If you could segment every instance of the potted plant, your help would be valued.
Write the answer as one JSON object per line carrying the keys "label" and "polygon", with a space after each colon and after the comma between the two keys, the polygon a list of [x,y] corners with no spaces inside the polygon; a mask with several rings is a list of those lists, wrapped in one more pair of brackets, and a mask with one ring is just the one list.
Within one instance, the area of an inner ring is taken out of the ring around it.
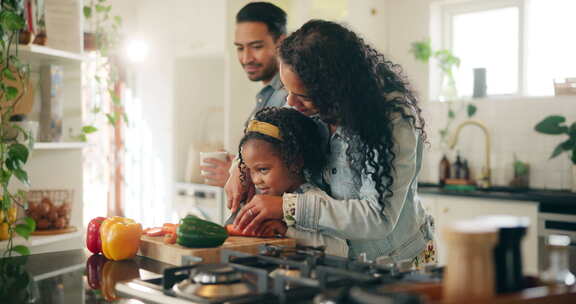
{"label": "potted plant", "polygon": [[[22,255],[29,255],[29,249],[23,245],[14,246],[13,239],[16,234],[26,238],[35,230],[35,221],[29,217],[17,218],[17,207],[27,209],[27,204],[25,198],[26,192],[22,190],[12,190],[11,183],[15,179],[24,184],[29,184],[28,175],[24,168],[28,160],[29,152],[33,144],[33,139],[27,131],[10,121],[15,108],[22,98],[27,85],[15,86],[14,82],[22,84],[28,79],[29,69],[28,65],[22,64],[18,57],[18,45],[19,39],[18,34],[25,28],[25,21],[22,17],[23,7],[23,0],[1,0],[0,6],[0,50],[0,101],[0,238],[8,241],[2,256],[9,256],[16,252]],[[17,135],[23,133],[22,137]]]}
{"label": "potted plant", "polygon": [[[456,116],[457,111],[454,110],[453,101],[458,98],[458,95],[456,87],[456,82],[453,75],[453,70],[460,66],[460,59],[449,50],[445,49],[434,51],[431,46],[429,38],[422,41],[412,42],[410,51],[414,56],[416,60],[428,63],[431,58],[435,58],[442,73],[443,84],[442,89],[442,95],[439,99],[448,103],[447,122],[445,127],[440,130],[441,140],[446,145],[450,127]],[[478,107],[471,103],[461,103],[461,105],[465,105],[468,118],[474,117]],[[462,111],[463,107],[459,107],[458,112]]]}
{"label": "potted plant", "polygon": [[576,193],[576,121],[571,124],[566,123],[566,117],[559,115],[550,115],[542,120],[535,126],[535,130],[540,133],[551,135],[561,135],[565,134],[568,138],[556,146],[551,155],[550,159],[554,158],[563,153],[563,152],[567,152],[572,163],[572,185],[571,190]]}

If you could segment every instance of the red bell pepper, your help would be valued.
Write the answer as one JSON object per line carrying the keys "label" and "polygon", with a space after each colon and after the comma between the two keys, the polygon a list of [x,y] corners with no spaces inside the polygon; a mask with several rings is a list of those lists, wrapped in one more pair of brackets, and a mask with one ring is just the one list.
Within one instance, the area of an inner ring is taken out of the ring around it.
{"label": "red bell pepper", "polygon": [[102,223],[106,218],[104,217],[96,217],[89,222],[87,229],[86,245],[89,251],[95,254],[101,253],[102,249],[100,233],[100,227]]}
{"label": "red bell pepper", "polygon": [[89,286],[93,289],[100,289],[101,284],[102,280],[102,273],[103,267],[106,261],[107,261],[105,257],[98,254],[94,254],[88,258],[86,264],[86,275]]}

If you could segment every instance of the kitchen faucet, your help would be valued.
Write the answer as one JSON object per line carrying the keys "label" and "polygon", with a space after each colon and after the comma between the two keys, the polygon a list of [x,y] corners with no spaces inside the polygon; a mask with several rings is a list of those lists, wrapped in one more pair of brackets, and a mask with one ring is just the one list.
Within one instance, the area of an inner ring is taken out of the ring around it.
{"label": "kitchen faucet", "polygon": [[482,129],[485,135],[485,162],[478,184],[478,188],[489,188],[491,185],[490,176],[491,178],[490,159],[490,134],[487,127],[482,123],[478,121],[474,120],[468,120],[461,123],[456,129],[453,136],[449,143],[450,150],[454,148],[458,140],[458,136],[462,128],[467,125],[475,125]]}

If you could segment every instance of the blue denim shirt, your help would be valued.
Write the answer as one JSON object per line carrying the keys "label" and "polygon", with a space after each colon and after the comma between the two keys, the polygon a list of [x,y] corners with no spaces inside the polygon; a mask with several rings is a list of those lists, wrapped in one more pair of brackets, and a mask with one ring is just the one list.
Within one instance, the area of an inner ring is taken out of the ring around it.
{"label": "blue denim shirt", "polygon": [[285,106],[286,102],[286,98],[288,94],[283,85],[281,81],[278,72],[268,84],[262,88],[256,96],[256,104],[250,115],[246,121],[245,127],[258,111],[266,107],[277,107],[279,108]]}
{"label": "blue denim shirt", "polygon": [[419,132],[406,120],[399,117],[393,121],[396,158],[394,162],[394,182],[391,188],[394,194],[385,205],[384,212],[381,214],[381,206],[378,202],[378,194],[374,183],[370,177],[352,170],[346,152],[349,144],[353,142],[349,140],[340,127],[330,136],[325,125],[324,130],[330,149],[328,163],[324,171],[324,179],[328,184],[330,195],[323,192],[297,194],[295,228],[322,233],[347,240],[349,247],[349,257],[355,257],[364,252],[368,258],[373,259],[380,256],[389,256],[396,261],[413,258],[420,254],[433,236],[432,218],[426,213],[421,204],[417,192],[417,178],[421,167],[423,144]]}

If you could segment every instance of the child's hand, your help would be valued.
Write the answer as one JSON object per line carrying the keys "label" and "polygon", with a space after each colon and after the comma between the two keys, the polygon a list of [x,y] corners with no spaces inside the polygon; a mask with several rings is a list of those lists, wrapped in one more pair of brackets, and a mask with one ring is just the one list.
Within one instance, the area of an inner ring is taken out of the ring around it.
{"label": "child's hand", "polygon": [[267,236],[285,236],[287,230],[287,226],[283,221],[279,220],[267,220],[262,223],[256,230],[256,234],[258,235]]}
{"label": "child's hand", "polygon": [[249,187],[245,188],[240,178],[240,171],[235,162],[232,166],[234,166],[231,171],[231,175],[225,185],[224,189],[226,194],[227,200],[227,206],[233,213],[237,211],[240,207],[240,203],[245,200],[246,201],[250,201],[252,197],[255,193],[255,189],[250,179],[250,174],[247,175],[248,180],[246,182]]}

